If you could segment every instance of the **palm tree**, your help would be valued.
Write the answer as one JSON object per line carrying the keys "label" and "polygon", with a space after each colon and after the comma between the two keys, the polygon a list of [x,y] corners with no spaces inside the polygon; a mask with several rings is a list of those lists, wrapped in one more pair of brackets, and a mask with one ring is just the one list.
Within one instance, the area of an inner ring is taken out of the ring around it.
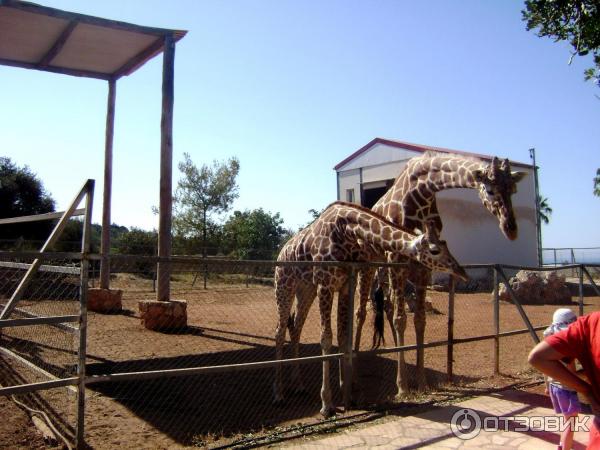
{"label": "palm tree", "polygon": [[594,195],[600,197],[600,168],[598,168],[596,174],[596,175],[594,178],[594,192],[593,190]]}
{"label": "palm tree", "polygon": [[550,217],[553,211],[553,209],[549,206],[548,199],[541,196],[539,196],[538,199],[539,210],[538,211],[540,219],[540,221],[547,225],[550,221]]}

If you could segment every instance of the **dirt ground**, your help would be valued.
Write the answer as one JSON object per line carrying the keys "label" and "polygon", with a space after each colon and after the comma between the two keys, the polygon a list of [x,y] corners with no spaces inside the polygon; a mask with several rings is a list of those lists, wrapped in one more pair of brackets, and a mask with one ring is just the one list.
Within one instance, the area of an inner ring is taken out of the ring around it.
{"label": "dirt ground", "polygon": [[[502,338],[500,349],[501,376],[493,376],[493,340],[456,345],[454,351],[453,384],[446,382],[446,347],[426,349],[426,363],[429,392],[394,399],[396,366],[394,356],[386,355],[358,357],[358,381],[353,394],[356,408],[332,421],[322,421],[319,415],[320,401],[321,365],[313,363],[300,367],[307,392],[298,395],[291,384],[291,368],[286,368],[286,399],[282,405],[274,406],[271,401],[272,369],[229,372],[152,380],[90,384],[87,394],[86,439],[91,448],[179,448],[188,446],[207,447],[249,445],[268,436],[297,433],[310,427],[329,426],[336,421],[362,421],[386,407],[418,407],[457,396],[530,380],[535,376],[528,366],[525,358],[534,343],[528,334]],[[117,314],[90,313],[88,319],[88,375],[243,363],[273,360],[276,311],[272,286],[209,283],[207,291],[196,285],[192,290],[189,278],[173,284],[172,298],[187,300],[188,327],[180,332],[158,333],[144,329],[140,324],[138,300],[154,298],[151,282],[131,275],[119,275],[112,287],[124,289],[123,311]],[[493,334],[493,305],[490,293],[457,294],[455,304],[454,338]],[[0,447],[19,448],[22,442],[28,448],[40,448],[26,425],[27,417],[9,413],[12,420],[0,423]],[[429,291],[433,309],[427,316],[426,342],[446,340],[448,293]],[[314,304],[302,334],[302,356],[320,355],[318,308]],[[500,313],[501,331],[524,329],[525,325],[514,305],[501,302]],[[535,327],[549,323],[556,305],[524,306],[528,316]],[[57,346],[42,346],[40,341],[35,353],[40,359],[61,360]],[[372,330],[370,312],[362,339],[361,349],[370,349]],[[585,297],[586,313],[600,308],[600,297]],[[415,352],[408,352],[409,382],[414,387]],[[413,315],[409,313],[405,344],[414,343]],[[337,370],[331,370],[336,403],[341,407],[341,396],[337,387]],[[12,411],[15,406],[0,397],[2,411]],[[390,327],[386,323],[386,346],[394,345]],[[36,341],[36,336],[29,336],[30,345]]]}

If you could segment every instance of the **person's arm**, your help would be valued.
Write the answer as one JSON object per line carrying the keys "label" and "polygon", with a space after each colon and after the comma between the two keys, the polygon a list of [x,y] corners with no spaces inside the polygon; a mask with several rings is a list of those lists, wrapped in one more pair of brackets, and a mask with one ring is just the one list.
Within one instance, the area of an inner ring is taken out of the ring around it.
{"label": "person's arm", "polygon": [[591,385],[577,376],[566,367],[560,361],[564,356],[543,340],[530,352],[528,360],[531,365],[545,374],[564,385],[573,389],[582,394],[590,400],[590,405],[596,414],[600,414],[600,401],[594,396]]}

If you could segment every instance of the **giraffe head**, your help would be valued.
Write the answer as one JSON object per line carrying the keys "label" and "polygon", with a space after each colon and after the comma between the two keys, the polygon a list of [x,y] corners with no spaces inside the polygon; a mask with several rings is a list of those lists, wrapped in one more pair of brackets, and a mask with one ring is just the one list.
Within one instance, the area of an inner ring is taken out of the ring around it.
{"label": "giraffe head", "polygon": [[418,236],[410,244],[416,252],[416,260],[431,270],[449,273],[465,281],[469,280],[466,272],[453,256],[449,250],[446,241],[440,239],[435,222],[432,220],[425,221],[425,233]]}
{"label": "giraffe head", "polygon": [[474,171],[474,176],[479,185],[479,195],[484,205],[499,221],[500,228],[504,235],[510,240],[516,240],[518,233],[517,224],[512,205],[511,195],[517,192],[516,184],[523,179],[527,172],[511,172],[510,164],[508,158],[501,161],[495,156],[491,163],[485,168]]}

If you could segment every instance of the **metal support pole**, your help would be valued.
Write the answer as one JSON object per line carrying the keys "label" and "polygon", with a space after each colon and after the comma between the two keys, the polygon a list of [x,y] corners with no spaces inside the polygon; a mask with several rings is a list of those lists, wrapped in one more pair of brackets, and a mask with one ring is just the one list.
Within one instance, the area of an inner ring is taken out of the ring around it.
{"label": "metal support pole", "polygon": [[539,336],[537,334],[521,304],[513,290],[505,273],[500,265],[495,265],[496,269],[500,275],[507,289],[512,300],[528,329],[533,340],[536,344],[540,342]]}
{"label": "metal support pole", "polygon": [[448,314],[447,327],[448,325],[447,336],[448,343],[447,350],[447,376],[448,382],[453,382],[453,361],[454,339],[454,321],[455,299],[455,280],[454,276],[450,275],[449,282],[449,293]]}
{"label": "metal support pole", "polygon": [[346,345],[344,350],[343,348],[344,356],[343,360],[344,364],[344,387],[343,398],[345,411],[349,410],[351,406],[352,394],[352,386],[353,382],[352,378],[353,372],[353,336],[354,332],[353,328],[354,320],[354,299],[356,283],[356,268],[353,266],[350,270],[350,274],[348,282],[349,286],[346,325]]}
{"label": "metal support pole", "polygon": [[76,449],[85,449],[85,392],[87,337],[87,301],[89,269],[89,262],[88,255],[90,251],[90,244],[92,215],[94,184],[94,180],[88,180],[86,188],[87,192],[86,203],[85,207],[86,211],[84,222],[81,252],[82,252],[80,283],[80,308],[79,331],[78,365],[77,370],[78,381],[77,386],[77,415],[76,438]]}
{"label": "metal support pole", "polygon": [[493,298],[493,311],[494,333],[494,375],[500,375],[500,337],[499,339],[500,331],[500,312],[499,297],[498,274],[495,267],[493,269],[493,281],[494,285]]}
{"label": "metal support pole", "polygon": [[593,278],[585,266],[582,266],[582,269],[588,278],[588,279],[596,293],[597,296],[600,296],[600,290],[596,284],[595,283]]}
{"label": "metal support pole", "polygon": [[583,264],[580,265],[579,274],[579,316],[585,315],[584,314],[584,304],[583,283],[583,272],[584,268]]}
{"label": "metal support pole", "polygon": [[540,206],[539,182],[538,175],[538,168],[536,162],[535,148],[530,148],[529,150],[531,159],[533,160],[534,178],[535,201],[536,213],[537,244],[538,260],[538,266],[542,267],[543,263],[542,258],[542,246],[541,229]]}

